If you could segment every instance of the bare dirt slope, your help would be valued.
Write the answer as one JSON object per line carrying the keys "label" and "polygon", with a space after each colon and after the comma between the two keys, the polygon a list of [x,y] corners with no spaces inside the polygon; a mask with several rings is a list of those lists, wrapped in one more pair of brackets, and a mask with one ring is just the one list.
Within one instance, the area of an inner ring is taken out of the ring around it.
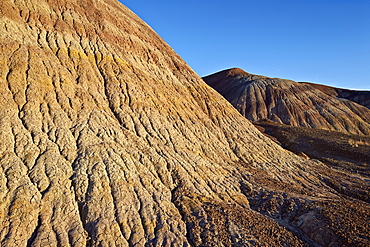
{"label": "bare dirt slope", "polygon": [[[285,148],[303,157],[318,159],[333,169],[327,169],[331,174],[324,180],[330,186],[344,194],[352,196],[370,203],[370,196],[368,184],[370,180],[370,136],[341,133],[341,132],[301,127],[282,125],[269,122],[260,122],[255,124],[258,129]],[[363,181],[356,181],[356,177],[363,177]]]}
{"label": "bare dirt slope", "polygon": [[301,83],[307,84],[318,89],[323,92],[334,97],[336,97],[346,99],[355,102],[368,108],[370,108],[370,91],[366,91],[352,90],[345,89],[332,87],[318,84],[305,82]]}
{"label": "bare dirt slope", "polygon": [[0,8],[0,246],[284,246],[331,246],[346,245],[369,246],[370,205],[353,197],[347,197],[326,185],[322,175],[326,167],[323,163],[303,159],[285,150],[264,136],[217,93],[205,84],[171,48],[134,14],[115,0],[1,0]]}
{"label": "bare dirt slope", "polygon": [[270,122],[261,122],[255,124],[265,133],[276,138],[284,147],[298,154],[303,153],[313,158],[320,159],[326,163],[345,168],[354,172],[369,176],[370,178],[370,136],[362,135],[357,135],[325,130],[300,127],[275,124]]}
{"label": "bare dirt slope", "polygon": [[[221,94],[244,116],[252,121],[257,121],[270,120],[274,122],[288,125],[314,128],[332,130],[355,134],[370,134],[370,109],[366,107],[367,103],[370,99],[365,92],[354,94],[349,90],[343,90],[307,83],[300,83],[289,80],[276,78],[272,78],[250,74],[240,69],[229,69],[208,76],[203,78],[206,82]],[[350,100],[356,99],[359,103]]]}

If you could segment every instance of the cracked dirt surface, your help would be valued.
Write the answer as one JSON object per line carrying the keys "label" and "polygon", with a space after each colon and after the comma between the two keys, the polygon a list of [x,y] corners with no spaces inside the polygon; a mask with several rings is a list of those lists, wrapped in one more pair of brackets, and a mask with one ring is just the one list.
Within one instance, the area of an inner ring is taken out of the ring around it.
{"label": "cracked dirt surface", "polygon": [[[353,243],[365,246],[369,244],[369,225],[354,219],[347,226],[345,234],[331,225],[339,220],[341,209],[365,220],[369,218],[369,205],[355,199],[346,199],[319,179],[321,163],[305,160],[283,149],[264,136],[225,100],[201,80],[178,55],[139,18],[115,0],[74,1],[70,0],[2,0],[0,4],[0,239],[0,246],[282,246],[331,245]],[[285,206],[265,207],[260,205],[287,205],[292,199],[295,203],[281,220],[276,216],[286,211]],[[351,202],[351,210],[345,208]]]}

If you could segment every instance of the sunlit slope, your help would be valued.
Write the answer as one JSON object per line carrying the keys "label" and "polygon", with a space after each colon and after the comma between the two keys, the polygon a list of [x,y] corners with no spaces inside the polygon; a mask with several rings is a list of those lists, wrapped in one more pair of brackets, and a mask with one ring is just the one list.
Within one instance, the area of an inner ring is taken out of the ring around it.
{"label": "sunlit slope", "polygon": [[[365,244],[367,240],[353,238],[367,233],[361,221],[348,226],[348,236],[341,236],[339,231],[329,225],[339,217],[335,213],[345,210],[359,214],[365,206],[351,201],[352,208],[341,207],[328,215],[334,218],[322,221],[324,213],[318,209],[331,207],[321,204],[326,200],[334,205],[345,205],[350,203],[322,182],[317,171],[323,164],[304,160],[284,150],[263,136],[224,99],[201,80],[152,29],[125,7],[113,0],[76,1],[68,0],[23,0],[17,1],[5,0],[0,2],[0,177],[0,240],[2,246],[219,246],[258,244],[298,246],[323,241],[334,243],[346,243],[352,239]],[[312,217],[319,220],[320,231],[311,223]],[[286,223],[279,222],[272,214],[281,215]],[[279,207],[262,207],[277,202]],[[361,220],[366,220],[368,213],[364,213]],[[319,240],[322,234],[330,237]],[[289,204],[291,208],[280,207]],[[283,213],[289,211],[289,217]]]}

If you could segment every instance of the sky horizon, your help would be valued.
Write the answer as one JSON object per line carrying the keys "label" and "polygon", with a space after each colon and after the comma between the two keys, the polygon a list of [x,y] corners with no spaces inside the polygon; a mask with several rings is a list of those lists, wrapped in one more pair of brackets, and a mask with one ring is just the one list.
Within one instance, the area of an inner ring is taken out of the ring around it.
{"label": "sky horizon", "polygon": [[370,1],[364,0],[304,0],[300,1],[286,0],[264,0],[256,1],[248,0],[214,1],[210,4],[199,0],[180,1],[160,0],[155,1],[143,0],[118,0],[129,8],[157,32],[190,66],[200,76],[205,76],[225,69],[237,67],[250,73],[272,77],[322,84],[342,88],[361,90],[370,90]]}

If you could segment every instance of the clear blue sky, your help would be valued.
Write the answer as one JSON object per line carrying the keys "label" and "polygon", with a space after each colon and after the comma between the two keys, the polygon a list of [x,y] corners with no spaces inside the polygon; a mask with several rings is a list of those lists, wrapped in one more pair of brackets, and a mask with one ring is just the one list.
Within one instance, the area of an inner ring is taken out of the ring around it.
{"label": "clear blue sky", "polygon": [[230,0],[226,1],[216,0],[189,0],[185,1],[169,0],[119,0],[144,20],[201,76],[207,75],[227,68],[238,67],[250,73],[299,81],[305,81],[345,88],[370,90],[370,0]]}

